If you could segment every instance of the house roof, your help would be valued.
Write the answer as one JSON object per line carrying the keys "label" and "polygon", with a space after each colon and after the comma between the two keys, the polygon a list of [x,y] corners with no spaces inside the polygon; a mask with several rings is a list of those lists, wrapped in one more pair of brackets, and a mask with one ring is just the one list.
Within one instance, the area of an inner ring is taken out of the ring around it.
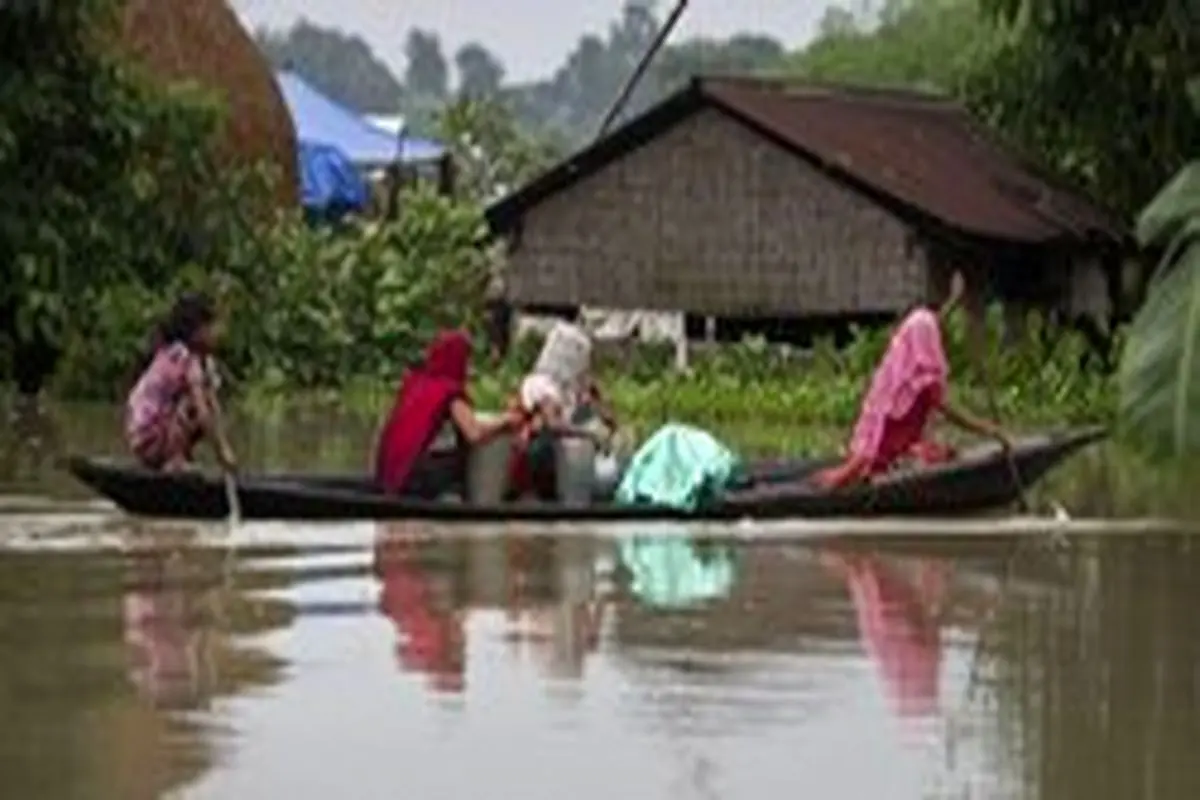
{"label": "house roof", "polygon": [[969,236],[1014,243],[1090,242],[1116,245],[1126,239],[1126,230],[1109,211],[1053,180],[1000,144],[957,103],[942,97],[918,92],[796,83],[778,79],[701,77],[606,137],[579,152],[489,208],[488,219],[496,231],[504,231],[535,205],[647,142],[694,113],[707,108],[720,111],[900,215],[916,222],[932,221]]}

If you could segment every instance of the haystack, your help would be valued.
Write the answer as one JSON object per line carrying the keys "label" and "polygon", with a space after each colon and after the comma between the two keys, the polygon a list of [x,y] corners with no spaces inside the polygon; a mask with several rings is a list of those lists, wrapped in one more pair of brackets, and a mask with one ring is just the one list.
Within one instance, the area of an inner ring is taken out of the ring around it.
{"label": "haystack", "polygon": [[294,207],[297,203],[296,135],[292,121],[270,66],[225,0],[126,0],[123,38],[131,54],[140,59],[154,74],[167,81],[192,80],[224,96],[229,114],[223,137],[222,155],[230,164],[251,165],[265,162],[279,169],[281,177],[277,200],[280,206]]}

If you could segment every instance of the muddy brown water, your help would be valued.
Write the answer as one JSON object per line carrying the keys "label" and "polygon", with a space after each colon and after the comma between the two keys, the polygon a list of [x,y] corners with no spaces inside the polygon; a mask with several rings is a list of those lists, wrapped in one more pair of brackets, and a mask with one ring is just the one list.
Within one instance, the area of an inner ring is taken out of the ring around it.
{"label": "muddy brown water", "polygon": [[[463,798],[986,798],[1193,798],[1200,795],[1200,765],[1192,757],[1199,727],[1200,550],[1186,533],[1154,530],[1062,536],[973,529],[965,535],[926,535],[919,522],[873,536],[834,537],[817,525],[699,529],[681,526],[443,528],[413,524],[203,526],[135,521],[89,499],[53,469],[54,444],[24,429],[5,446],[0,535],[0,797],[27,798]],[[362,460],[346,433],[297,441],[296,428],[278,444],[245,448],[261,465],[348,467]],[[95,452],[111,445],[111,434],[86,417],[58,436]]]}

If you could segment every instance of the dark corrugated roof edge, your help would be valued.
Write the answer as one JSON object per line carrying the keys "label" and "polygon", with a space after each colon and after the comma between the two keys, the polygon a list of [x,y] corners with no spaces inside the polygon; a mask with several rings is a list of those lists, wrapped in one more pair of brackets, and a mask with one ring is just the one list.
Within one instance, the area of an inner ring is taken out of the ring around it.
{"label": "dark corrugated roof edge", "polygon": [[568,186],[657,137],[667,129],[705,108],[714,108],[912,223],[933,223],[968,236],[1004,242],[1118,245],[1128,242],[1128,231],[1111,213],[1008,149],[957,103],[943,96],[918,90],[793,81],[783,78],[709,76],[694,77],[686,86],[600,140],[574,154],[487,209],[488,222],[497,234],[509,230],[525,212]]}

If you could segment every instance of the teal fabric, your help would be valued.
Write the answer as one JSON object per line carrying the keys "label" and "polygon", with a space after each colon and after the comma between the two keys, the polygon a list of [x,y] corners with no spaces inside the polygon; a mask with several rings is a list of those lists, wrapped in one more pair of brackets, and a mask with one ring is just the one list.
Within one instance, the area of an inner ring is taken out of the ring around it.
{"label": "teal fabric", "polygon": [[616,501],[624,505],[653,505],[666,506],[686,511],[695,511],[711,503],[725,488],[738,480],[744,472],[742,462],[735,453],[705,431],[681,424],[668,424],[657,431],[634,455],[617,489]]}
{"label": "teal fabric", "polygon": [[727,546],[716,545],[701,555],[692,541],[682,536],[664,536],[660,537],[634,537],[620,540],[619,547],[621,562],[631,574],[630,590],[642,603],[659,608],[677,608],[690,606],[724,597],[731,591],[735,580],[735,562]]}

